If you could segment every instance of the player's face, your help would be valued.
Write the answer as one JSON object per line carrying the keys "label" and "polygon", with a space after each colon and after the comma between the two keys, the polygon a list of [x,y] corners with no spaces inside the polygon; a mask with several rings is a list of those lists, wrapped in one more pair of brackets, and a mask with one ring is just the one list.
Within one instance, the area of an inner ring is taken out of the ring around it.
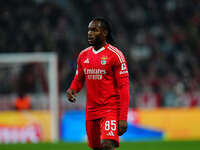
{"label": "player's face", "polygon": [[103,30],[101,26],[101,23],[98,21],[92,21],[89,23],[88,30],[88,41],[89,45],[94,46],[100,45],[104,40],[105,36],[104,38]]}

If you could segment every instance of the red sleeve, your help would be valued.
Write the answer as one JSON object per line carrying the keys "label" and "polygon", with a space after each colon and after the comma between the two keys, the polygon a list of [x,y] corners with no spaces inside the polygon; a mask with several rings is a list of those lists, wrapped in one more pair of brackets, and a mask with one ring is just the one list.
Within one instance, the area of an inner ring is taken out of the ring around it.
{"label": "red sleeve", "polygon": [[79,92],[82,88],[84,84],[85,79],[83,70],[81,64],[81,57],[80,56],[82,55],[79,55],[77,62],[77,67],[75,76],[71,84],[70,88],[76,91],[77,92]]}
{"label": "red sleeve", "polygon": [[121,52],[121,56],[115,57],[117,59],[114,59],[115,63],[113,64],[115,64],[114,68],[116,81],[120,91],[120,113],[119,120],[127,120],[128,109],[129,105],[129,77],[127,65],[125,58]]}

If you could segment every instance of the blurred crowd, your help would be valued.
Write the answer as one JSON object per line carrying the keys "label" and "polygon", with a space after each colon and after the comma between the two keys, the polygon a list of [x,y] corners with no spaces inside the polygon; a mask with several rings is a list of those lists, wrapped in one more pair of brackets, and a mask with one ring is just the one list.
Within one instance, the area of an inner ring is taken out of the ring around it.
{"label": "blurred crowd", "polygon": [[73,78],[76,66],[76,58],[79,52],[87,46],[87,27],[90,20],[95,16],[102,16],[108,18],[112,22],[113,34],[117,47],[122,50],[127,58],[130,75],[131,93],[131,107],[137,107],[152,108],[161,106],[170,107],[191,107],[200,106],[200,12],[200,2],[197,0],[164,0],[160,1],[154,0],[100,0],[84,0],[80,1],[68,0],[65,6],[42,0],[4,0],[0,2],[1,13],[0,18],[0,53],[23,52],[54,52],[58,53],[59,59],[59,69],[60,91],[64,93]]}

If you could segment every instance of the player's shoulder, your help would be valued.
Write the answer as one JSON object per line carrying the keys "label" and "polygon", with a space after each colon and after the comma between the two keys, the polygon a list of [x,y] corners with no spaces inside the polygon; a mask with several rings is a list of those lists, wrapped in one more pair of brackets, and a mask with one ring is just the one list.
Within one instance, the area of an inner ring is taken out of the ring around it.
{"label": "player's shoulder", "polygon": [[84,55],[89,52],[92,48],[92,46],[91,46],[89,47],[88,47],[82,50],[79,55],[80,56]]}
{"label": "player's shoulder", "polygon": [[120,61],[121,62],[125,62],[125,58],[123,52],[116,47],[110,44],[107,46],[107,49],[111,52],[113,56],[118,58]]}
{"label": "player's shoulder", "polygon": [[123,52],[116,47],[110,44],[107,46],[107,47],[109,51],[115,54],[116,55],[122,55],[123,57]]}

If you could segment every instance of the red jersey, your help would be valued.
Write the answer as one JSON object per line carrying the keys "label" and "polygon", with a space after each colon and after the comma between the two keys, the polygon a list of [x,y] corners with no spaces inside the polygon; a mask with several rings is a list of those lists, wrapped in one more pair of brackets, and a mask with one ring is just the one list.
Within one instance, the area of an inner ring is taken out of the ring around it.
{"label": "red jersey", "polygon": [[95,50],[92,46],[82,51],[79,55],[77,62],[77,67],[76,74],[70,88],[78,92],[82,89],[82,88],[86,80],[87,97],[86,108],[86,120],[92,120],[100,118],[109,115],[113,113],[118,114],[119,120],[127,120],[127,116],[129,101],[129,78],[126,60],[122,52],[115,47],[109,44],[107,44],[99,50]]}

